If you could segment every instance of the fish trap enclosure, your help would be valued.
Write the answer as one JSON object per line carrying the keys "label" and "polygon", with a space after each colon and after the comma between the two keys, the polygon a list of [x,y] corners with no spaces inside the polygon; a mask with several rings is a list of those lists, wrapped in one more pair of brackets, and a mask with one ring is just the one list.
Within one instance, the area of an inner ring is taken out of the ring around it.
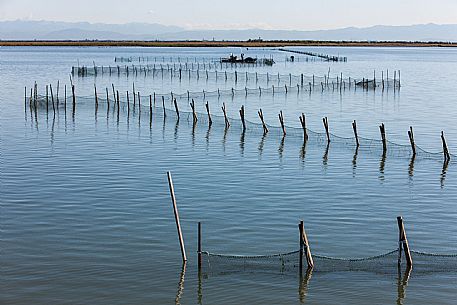
{"label": "fish trap enclosure", "polygon": [[140,92],[121,93],[113,87],[98,92],[96,87],[94,96],[77,96],[73,85],[72,92],[62,98],[51,94],[42,96],[31,90],[29,98],[26,89],[24,98],[25,108],[29,108],[31,112],[37,109],[54,112],[61,107],[65,112],[68,106],[74,113],[79,106],[94,107],[96,115],[102,111],[115,111],[129,117],[136,115],[141,119],[152,121],[153,117],[158,118],[172,118],[178,121],[185,120],[195,125],[206,125],[215,129],[219,128],[224,134],[228,131],[241,133],[259,137],[274,136],[281,138],[296,139],[300,147],[310,145],[323,146],[327,154],[331,148],[343,148],[355,150],[355,157],[362,152],[381,155],[384,161],[386,157],[405,158],[411,158],[412,165],[421,159],[428,159],[441,160],[444,155],[443,172],[447,171],[449,163],[455,156],[448,151],[446,141],[442,132],[443,151],[431,152],[422,148],[415,143],[412,126],[408,132],[410,145],[399,144],[387,139],[384,123],[380,125],[380,139],[360,137],[356,121],[352,121],[353,135],[349,136],[341,136],[331,131],[327,117],[323,118],[323,131],[312,130],[307,127],[305,114],[301,114],[295,121],[300,122],[301,128],[290,126],[280,111],[276,122],[269,122],[265,121],[262,109],[257,110],[258,122],[246,120],[244,105],[238,112],[238,116],[232,117],[227,114],[227,105],[221,101],[225,98],[245,97],[256,94],[277,94],[300,91],[300,87],[274,87],[265,89],[221,90],[206,92],[190,92],[179,94],[174,93],[160,94],[155,92],[149,95],[141,95]]}
{"label": "fish trap enclosure", "polygon": [[157,66],[153,65],[141,66],[133,66],[99,67],[98,66],[90,67],[72,67],[72,74],[81,77],[91,77],[109,75],[109,76],[140,77],[147,77],[163,79],[192,80],[211,80],[217,83],[224,83],[243,84],[257,87],[262,86],[267,87],[271,85],[298,86],[305,87],[310,90],[337,90],[356,89],[357,87],[368,90],[385,89],[399,89],[401,85],[400,72],[395,70],[393,78],[389,78],[389,71],[384,75],[384,71],[381,72],[381,78],[376,78],[375,72],[372,79],[366,78],[357,78],[340,75],[333,77],[326,75],[321,76],[300,74],[301,75],[273,73],[262,73],[243,71],[237,71],[217,70],[216,64],[213,66],[214,70],[211,70],[211,66],[194,69],[193,67],[181,66]]}
{"label": "fish trap enclosure", "polygon": [[[277,254],[253,256],[231,255],[218,254],[204,251],[202,253],[202,272],[211,275],[220,275],[243,272],[292,273],[298,273],[300,270],[300,250]],[[384,274],[397,274],[399,268],[398,263],[398,249],[397,249],[375,256],[360,258],[340,258],[317,255],[312,255],[314,262],[313,272],[329,273],[330,272],[368,272]],[[414,274],[427,274],[432,273],[457,272],[457,254],[434,254],[415,251],[410,251],[414,264],[413,270]]]}
{"label": "fish trap enclosure", "polygon": [[300,249],[295,251],[266,255],[250,256],[218,254],[202,250],[201,223],[198,223],[198,260],[199,270],[207,274],[216,275],[244,272],[302,273],[304,267],[308,271],[325,273],[334,272],[368,272],[384,274],[397,274],[400,270],[402,265],[406,265],[406,271],[410,273],[412,268],[416,274],[424,274],[457,271],[457,254],[437,254],[414,251],[410,249],[402,217],[400,215],[397,219],[399,230],[399,244],[397,249],[374,256],[359,258],[339,258],[312,254],[302,220],[299,225],[299,237]]}

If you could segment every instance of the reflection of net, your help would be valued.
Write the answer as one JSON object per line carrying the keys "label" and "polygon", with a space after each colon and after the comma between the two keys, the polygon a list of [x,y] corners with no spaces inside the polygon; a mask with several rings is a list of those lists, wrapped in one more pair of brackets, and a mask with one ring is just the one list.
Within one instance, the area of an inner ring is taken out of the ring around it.
{"label": "reflection of net", "polygon": [[[299,261],[300,251],[293,251],[281,254],[257,256],[246,256],[224,255],[207,252],[202,252],[202,271],[207,274],[216,275],[245,272],[270,272],[277,273],[298,272],[300,266]],[[354,271],[369,272],[385,274],[397,274],[398,270],[398,250],[394,250],[380,255],[363,258],[337,258],[317,255],[313,255],[314,265],[313,272],[335,272]],[[435,254],[411,251],[413,262],[413,270],[414,274],[423,274],[439,272],[457,272],[457,254]],[[306,260],[302,268],[306,269]]]}
{"label": "reflection of net", "polygon": [[168,79],[171,78],[184,80],[197,79],[206,80],[210,79],[220,83],[229,82],[242,83],[249,87],[255,87],[264,86],[269,87],[274,85],[300,86],[304,88],[309,89],[316,87],[318,89],[348,89],[356,87],[361,87],[367,89],[399,88],[401,82],[397,79],[385,78],[384,77],[375,79],[344,77],[341,75],[335,77],[310,75],[299,75],[272,73],[262,73],[243,71],[229,71],[211,70],[212,68],[217,69],[217,64],[210,65],[207,69],[198,67],[189,66],[185,65],[159,66],[152,65],[142,66],[93,67],[72,67],[72,74],[80,77],[108,75],[129,76],[137,76]]}
{"label": "reflection of net", "polygon": [[[222,95],[244,95],[246,90],[221,90],[209,92],[191,92],[183,94],[169,94],[152,96],[141,96],[141,111],[138,111],[138,104],[133,107],[133,97],[130,98],[130,104],[128,108],[125,100],[120,101],[120,107],[123,112],[130,110],[130,118],[136,113],[141,113],[141,120],[150,120],[150,109],[149,102],[150,98],[154,119],[160,119],[165,112],[167,118],[178,118],[174,107],[172,98],[176,98],[179,109],[181,123],[187,122],[191,126],[193,121],[193,112],[182,110],[182,105],[188,106],[190,100],[194,99],[197,104],[202,103],[199,107],[208,101],[211,109],[212,129],[225,130],[225,117],[216,113],[221,113],[218,101]],[[281,127],[268,125],[268,134],[264,136],[263,127],[260,122],[246,121],[246,134],[281,138],[283,134]],[[383,145],[380,139],[363,138],[359,136],[360,147],[356,149],[358,153],[383,154]],[[411,145],[402,145],[387,140],[387,152],[385,157],[410,158],[412,154]],[[332,148],[339,147],[348,148],[354,150],[356,146],[355,137],[342,137],[329,132]],[[313,131],[307,128],[308,139],[306,145],[312,145],[327,146],[326,133]],[[443,152],[429,152],[416,145],[416,152],[415,161],[422,159],[429,159],[442,160]],[[303,129],[294,127],[286,126],[288,140],[296,139],[303,146]],[[229,118],[230,124],[229,131],[242,132],[242,123],[240,117]],[[76,97],[77,109],[80,104],[94,105],[94,97],[86,96]],[[196,112],[198,120],[197,125],[209,125],[207,113]],[[39,96],[37,103],[40,107],[44,107],[52,111],[51,100],[48,96],[48,106],[45,97]],[[106,107],[107,97],[100,93],[98,98],[99,106],[99,113],[102,107]],[[109,93],[109,102],[111,111],[115,110],[117,106],[112,97],[112,93]],[[258,89],[247,89],[248,94],[258,94]],[[67,107],[71,107],[73,97],[69,96],[67,100]],[[284,91],[284,87],[275,87],[275,93]],[[456,157],[451,154],[451,161]],[[59,102],[62,106],[63,99]],[[273,89],[263,89],[267,91]]]}

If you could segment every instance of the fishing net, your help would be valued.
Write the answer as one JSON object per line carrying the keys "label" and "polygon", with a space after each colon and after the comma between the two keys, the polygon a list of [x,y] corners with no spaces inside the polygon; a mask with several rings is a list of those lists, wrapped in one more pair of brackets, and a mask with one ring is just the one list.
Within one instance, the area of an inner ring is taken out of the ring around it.
{"label": "fishing net", "polygon": [[320,53],[307,51],[280,48],[277,50],[284,52],[305,55],[313,57],[319,58],[324,61],[344,62],[347,62],[347,57],[337,56]]}
{"label": "fishing net", "polygon": [[[210,275],[219,275],[244,272],[293,273],[297,273],[300,269],[300,250],[278,254],[253,256],[231,255],[219,254],[206,251],[202,253],[202,271]],[[374,256],[362,258],[340,258],[318,255],[312,255],[314,263],[313,272],[323,273],[334,272],[368,272],[384,274],[397,274],[398,270],[398,249]],[[411,251],[414,274],[424,274],[442,272],[457,272],[457,254],[435,254],[416,251]],[[306,260],[303,256],[303,270],[307,270]],[[403,260],[402,267],[407,264]]]}
{"label": "fishing net", "polygon": [[[217,65],[210,66],[206,69],[195,68],[181,65],[164,66],[160,65],[133,66],[99,67],[72,67],[72,75],[76,75],[79,77],[84,77],[102,75],[134,76],[136,77],[140,76],[166,79],[193,80],[213,80],[217,83],[225,83],[230,82],[235,84],[240,83],[245,84],[246,87],[256,87],[285,86],[296,87],[311,91],[312,90],[344,90],[358,87],[363,89],[382,90],[391,88],[395,89],[400,87],[400,80],[395,78],[388,78],[375,79],[345,77],[341,74],[335,77],[331,77],[328,75],[319,76],[313,75],[298,75],[274,73],[261,73],[245,71],[223,71],[217,70]],[[210,70],[213,66],[214,70]]]}
{"label": "fishing net", "polygon": [[[128,104],[125,98],[119,101],[119,107],[114,93],[109,90],[104,94],[98,94],[98,108],[99,112],[103,110],[120,111],[123,115],[128,114],[131,118],[135,113],[142,120],[162,119],[163,117],[179,119],[174,103],[175,98],[178,106],[180,123],[187,122],[190,126],[194,125],[194,113],[190,109],[189,102],[194,100],[199,109],[205,109],[205,103],[209,104],[211,115],[211,128],[227,132],[237,132],[260,137],[275,137],[284,139],[282,127],[266,124],[269,133],[264,133],[264,128],[259,118],[258,122],[245,120],[245,130],[240,117],[226,117],[230,124],[226,126],[226,119],[222,114],[220,97],[225,96],[247,96],[251,94],[259,94],[259,89],[238,90],[227,90],[192,92],[177,94],[172,93],[144,95],[140,96],[140,102],[135,95],[136,102],[135,106],[132,95]],[[414,162],[422,159],[443,160],[443,151],[431,152],[415,145],[417,155],[413,156],[411,146],[399,144],[391,141],[386,141],[388,150],[384,153],[382,139],[358,137],[360,146],[356,149],[356,137],[344,137],[328,132],[332,148],[340,147],[355,151],[355,155],[363,153],[368,154],[376,154],[382,156],[383,160],[388,157],[407,158]],[[328,152],[329,146],[325,130],[320,132],[306,128],[308,138],[304,143],[304,129],[285,125],[288,141],[295,140],[300,147],[304,146],[315,145],[323,147]],[[64,103],[69,107],[73,107],[72,97],[68,95],[66,100],[60,97],[60,99],[37,95],[36,99],[31,97],[28,102],[31,108],[36,107],[50,111]],[[75,108],[86,105],[94,107],[94,96],[76,96]],[[195,111],[198,125],[209,125],[208,113]],[[286,91],[285,87],[273,87],[262,90],[262,94],[267,91],[271,94],[284,94]],[[443,173],[447,170],[449,160],[443,164]],[[286,90],[303,90],[296,87],[290,87]],[[450,154],[452,161],[456,155]]]}

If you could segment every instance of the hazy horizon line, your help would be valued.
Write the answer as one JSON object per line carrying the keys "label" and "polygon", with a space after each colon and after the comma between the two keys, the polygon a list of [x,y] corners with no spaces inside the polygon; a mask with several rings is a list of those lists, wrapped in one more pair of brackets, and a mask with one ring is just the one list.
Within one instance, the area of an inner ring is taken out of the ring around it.
{"label": "hazy horizon line", "polygon": [[74,21],[52,20],[40,19],[18,18],[16,19],[0,19],[0,22],[47,22],[75,24],[81,23],[85,23],[93,25],[101,24],[106,25],[125,25],[132,24],[155,25],[159,25],[167,27],[175,27],[187,31],[191,31],[208,30],[215,31],[238,30],[255,30],[278,31],[325,31],[345,29],[349,28],[362,29],[377,27],[405,27],[425,25],[435,25],[439,26],[452,25],[457,25],[457,22],[453,23],[437,23],[433,22],[425,23],[397,24],[375,24],[367,26],[347,26],[327,28],[313,29],[291,28],[281,28],[251,26],[231,27],[199,27],[185,26],[173,24],[168,24],[156,22],[135,22],[137,21],[114,23],[83,21]]}

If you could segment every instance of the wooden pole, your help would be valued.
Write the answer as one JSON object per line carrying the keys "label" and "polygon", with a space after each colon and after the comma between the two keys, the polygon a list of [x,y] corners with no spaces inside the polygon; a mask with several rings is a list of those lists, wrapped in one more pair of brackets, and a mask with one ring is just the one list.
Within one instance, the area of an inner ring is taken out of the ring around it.
{"label": "wooden pole", "polygon": [[48,111],[48,85],[46,85],[46,111]]}
{"label": "wooden pole", "polygon": [[450,155],[446,142],[444,135],[444,133],[445,132],[441,131],[441,136],[443,148],[443,152],[445,161],[449,161],[450,159]]}
{"label": "wooden pole", "polygon": [[302,236],[303,220],[301,220],[298,226],[299,230],[299,262],[300,274],[301,274],[303,267],[303,259],[304,249],[304,245],[302,241]]}
{"label": "wooden pole", "polygon": [[352,125],[356,141],[356,147],[358,148],[360,145],[358,137],[357,127],[356,120],[353,120]]}
{"label": "wooden pole", "polygon": [[210,111],[208,100],[205,104],[206,109],[208,117],[208,123],[210,127],[212,125],[212,121]]}
{"label": "wooden pole", "polygon": [[324,127],[326,132],[327,142],[330,143],[329,127],[328,126],[328,118],[326,117],[324,117],[323,120]]}
{"label": "wooden pole", "polygon": [[245,114],[244,105],[242,105],[240,110],[239,111],[242,123],[243,129],[244,132],[246,130],[245,119]]}
{"label": "wooden pole", "polygon": [[96,85],[94,83],[94,87],[95,101],[95,106],[98,107],[98,98]]}
{"label": "wooden pole", "polygon": [[410,130],[408,131],[408,135],[412,149],[413,156],[414,155],[416,155],[416,146],[415,144],[413,131],[412,126],[410,126]]}
{"label": "wooden pole", "polygon": [[55,112],[54,97],[52,88],[52,84],[49,85],[50,89],[51,99],[53,110],[54,114]]}
{"label": "wooden pole", "polygon": [[198,120],[195,110],[195,103],[193,98],[191,102],[190,103],[190,105],[192,110],[193,118],[193,123],[195,124]]}
{"label": "wooden pole", "polygon": [[127,103],[127,108],[129,114],[130,108],[129,95],[129,91],[126,91]]}
{"label": "wooden pole", "polygon": [[201,227],[201,222],[198,222],[198,247],[197,251],[198,255],[198,269],[200,272],[202,265],[202,244]]}
{"label": "wooden pole", "polygon": [[171,172],[167,172],[168,181],[169,185],[170,193],[172,201],[175,219],[176,224],[178,233],[178,236],[180,244],[182,258],[183,262],[187,262],[187,258],[184,243],[180,222],[178,210],[175,196],[173,183],[172,179]]}
{"label": "wooden pole", "polygon": [[397,219],[398,226],[399,230],[399,242],[398,263],[400,266],[401,262],[401,256],[402,246],[403,248],[407,265],[408,267],[412,267],[412,258],[410,252],[409,244],[407,239],[403,221],[402,216],[398,216]]}
{"label": "wooden pole", "polygon": [[230,127],[230,123],[227,116],[226,111],[226,107],[224,102],[222,106],[222,108],[221,106],[224,116],[225,120],[225,124],[226,128]]}
{"label": "wooden pole", "polygon": [[136,100],[136,95],[134,82],[132,86],[133,88],[133,105],[135,108]]}
{"label": "wooden pole", "polygon": [[164,120],[166,118],[166,114],[165,101],[163,95],[162,97],[162,102],[163,112]]}
{"label": "wooden pole", "polygon": [[286,130],[285,128],[283,115],[282,111],[282,109],[278,115],[281,126],[283,132],[283,136],[286,136]]}
{"label": "wooden pole", "polygon": [[306,259],[307,261],[308,269],[312,269],[314,266],[313,258],[312,257],[310,248],[306,233],[304,228],[303,221],[301,221],[299,227],[300,225],[300,229],[301,241],[303,245]]}
{"label": "wooden pole", "polygon": [[384,123],[380,123],[382,124],[378,127],[380,127],[381,137],[383,148],[383,154],[385,155],[387,151],[387,141],[386,136],[385,127]]}
{"label": "wooden pole", "polygon": [[307,141],[308,140],[308,136],[306,126],[306,119],[304,113],[302,113],[300,117],[299,117],[301,125],[303,129],[304,135],[304,141]]}
{"label": "wooden pole", "polygon": [[72,99],[73,107],[72,105],[73,109],[73,114],[75,110],[76,99],[75,94],[75,87],[76,86],[72,85]]}
{"label": "wooden pole", "polygon": [[[150,115],[150,125],[152,122],[152,95],[149,95],[149,107],[150,113],[149,111]],[[178,114],[178,121],[179,119],[179,112]]]}
{"label": "wooden pole", "polygon": [[176,98],[174,100],[174,104],[177,116],[178,122],[180,118],[180,116],[179,111]]}
{"label": "wooden pole", "polygon": [[259,117],[262,123],[264,134],[264,136],[267,132],[268,134],[268,129],[264,121],[264,118],[263,113],[261,107],[260,110],[258,112]]}

